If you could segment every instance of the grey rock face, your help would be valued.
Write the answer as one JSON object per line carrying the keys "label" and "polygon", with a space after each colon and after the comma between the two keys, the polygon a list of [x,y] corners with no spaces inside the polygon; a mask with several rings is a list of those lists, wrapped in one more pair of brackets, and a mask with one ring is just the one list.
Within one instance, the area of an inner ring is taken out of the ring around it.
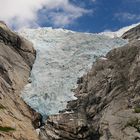
{"label": "grey rock face", "polygon": [[128,31],[122,35],[122,38],[127,39],[129,39],[129,41],[137,40],[140,39],[140,25],[137,26]]}
{"label": "grey rock face", "polygon": [[[45,140],[133,140],[140,139],[140,93],[139,95],[140,87],[140,41],[135,39],[140,35],[135,36],[131,35],[128,31],[129,35],[128,37],[131,42],[123,47],[115,49],[111,51],[106,55],[106,59],[98,59],[90,71],[78,80],[78,86],[75,92],[75,96],[79,99],[72,101],[68,102],[66,110],[59,113],[61,114],[49,116],[46,122],[45,129],[43,127],[40,134],[40,139]],[[131,33],[134,34],[134,32]]]}
{"label": "grey rock face", "polygon": [[19,140],[23,139],[30,140],[37,140],[38,138],[36,133],[32,125],[32,121],[31,120],[33,116],[32,117],[32,112],[29,108],[22,100],[20,97],[20,92],[23,88],[27,82],[30,72],[30,71],[35,59],[35,51],[33,47],[32,43],[31,43],[10,30],[3,22],[0,22],[0,139],[3,140]]}

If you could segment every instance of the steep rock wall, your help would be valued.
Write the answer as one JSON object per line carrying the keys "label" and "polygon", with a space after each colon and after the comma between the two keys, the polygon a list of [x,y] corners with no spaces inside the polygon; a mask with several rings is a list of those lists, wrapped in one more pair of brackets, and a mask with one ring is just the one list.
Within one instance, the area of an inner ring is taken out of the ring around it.
{"label": "steep rock wall", "polygon": [[13,32],[2,22],[0,22],[0,140],[37,140],[38,138],[35,130],[32,125],[32,120],[31,122],[33,115],[31,109],[24,103],[20,97],[20,92],[23,88],[27,82],[30,72],[31,69],[35,59],[35,55],[36,53],[31,42],[30,42]]}

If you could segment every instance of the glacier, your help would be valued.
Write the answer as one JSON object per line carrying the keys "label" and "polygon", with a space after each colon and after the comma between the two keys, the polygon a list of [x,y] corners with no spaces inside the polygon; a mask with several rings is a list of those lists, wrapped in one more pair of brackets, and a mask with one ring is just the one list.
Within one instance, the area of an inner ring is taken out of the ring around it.
{"label": "glacier", "polygon": [[106,31],[99,33],[99,34],[107,36],[111,38],[117,37],[121,37],[124,33],[133,28],[140,24],[140,22],[138,22],[138,23],[130,25],[131,26],[127,26],[122,28],[117,31],[112,32],[114,31]]}
{"label": "glacier", "polygon": [[32,42],[33,42],[35,48],[37,52],[35,63],[34,63],[30,78],[31,82],[26,85],[21,95],[25,102],[38,112],[45,116],[59,113],[59,111],[65,109],[68,101],[72,100],[76,100],[73,91],[77,86],[77,79],[87,72],[91,67],[97,58],[102,57],[103,60],[105,60],[104,56],[113,48],[120,47],[127,43],[127,41],[117,37],[112,38],[104,34],[81,33],[68,30],[60,29],[54,29],[47,27],[42,28],[34,29],[24,29],[20,31],[20,34]]}

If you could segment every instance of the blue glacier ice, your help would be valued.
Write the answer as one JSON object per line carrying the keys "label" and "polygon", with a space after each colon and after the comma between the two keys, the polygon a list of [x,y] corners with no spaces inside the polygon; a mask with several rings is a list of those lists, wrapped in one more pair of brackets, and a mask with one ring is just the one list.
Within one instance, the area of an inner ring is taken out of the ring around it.
{"label": "blue glacier ice", "polygon": [[42,28],[36,29],[24,29],[19,33],[31,41],[32,41],[37,52],[36,62],[34,63],[30,78],[32,82],[27,84],[22,92],[22,97],[24,101],[37,111],[43,115],[47,115],[56,114],[61,110],[65,109],[67,102],[71,100],[76,100],[72,91],[72,89],[76,89],[77,78],[80,77],[89,70],[97,58],[103,56],[112,49],[123,45],[127,43],[127,41],[117,37],[112,38],[103,34],[80,33],[62,29]]}

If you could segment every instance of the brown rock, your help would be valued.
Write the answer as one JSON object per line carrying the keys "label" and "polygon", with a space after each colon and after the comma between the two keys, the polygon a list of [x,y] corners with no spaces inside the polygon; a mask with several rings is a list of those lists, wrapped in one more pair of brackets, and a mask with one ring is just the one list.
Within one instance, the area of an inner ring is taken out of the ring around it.
{"label": "brown rock", "polygon": [[35,51],[33,47],[32,43],[21,37],[15,33],[10,30],[6,25],[1,22],[0,23],[0,140],[37,140],[38,138],[34,128],[33,128],[31,119],[32,117],[32,113],[31,115],[30,110],[20,97],[20,92],[23,88],[24,86],[27,82],[30,72],[31,69],[35,59]]}

